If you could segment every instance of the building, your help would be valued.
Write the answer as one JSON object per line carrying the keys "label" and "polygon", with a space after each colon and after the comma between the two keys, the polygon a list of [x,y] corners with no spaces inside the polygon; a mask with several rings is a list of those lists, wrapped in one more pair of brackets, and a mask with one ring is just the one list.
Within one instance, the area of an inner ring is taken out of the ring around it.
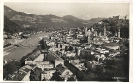
{"label": "building", "polygon": [[76,56],[76,53],[68,51],[67,50],[66,57],[72,57]]}
{"label": "building", "polygon": [[104,36],[106,36],[106,28],[104,24]]}
{"label": "building", "polygon": [[84,66],[84,62],[83,64],[80,60],[71,60],[70,63],[81,71],[84,70],[86,70],[86,67]]}
{"label": "building", "polygon": [[36,67],[43,69],[41,70],[48,69],[54,68],[54,65],[48,61],[25,61],[27,62],[24,64],[30,65],[36,65]]}
{"label": "building", "polygon": [[[102,67],[101,63],[94,61],[87,61],[86,64],[87,69],[95,72],[96,71],[103,72],[104,71]],[[98,69],[99,69],[99,70],[98,71]],[[100,69],[101,69],[101,70],[100,71]]]}
{"label": "building", "polygon": [[66,80],[74,74],[66,67],[60,64],[56,66],[56,70],[60,73],[60,77],[65,79]]}
{"label": "building", "polygon": [[102,45],[103,43],[102,38],[100,37],[95,37],[92,39],[92,43],[98,45]]}
{"label": "building", "polygon": [[90,75],[90,72],[86,72],[87,69],[86,68],[84,65],[85,64],[79,61],[81,60],[72,60],[70,61],[65,63],[65,67],[66,66],[72,71],[75,76],[76,74],[76,78],[81,81],[86,81],[84,80],[88,81],[96,76],[97,75]]}
{"label": "building", "polygon": [[88,29],[86,26],[85,31],[85,35],[87,38],[87,33]]}
{"label": "building", "polygon": [[60,64],[64,65],[64,60],[55,60],[55,67]]}
{"label": "building", "polygon": [[88,44],[91,44],[92,42],[91,37],[91,33],[90,28],[87,33],[88,39]]}
{"label": "building", "polygon": [[120,48],[119,44],[115,43],[105,43],[104,46],[105,47],[109,49],[111,49],[115,50]]}
{"label": "building", "polygon": [[63,59],[59,57],[61,56],[59,56],[54,52],[49,50],[48,52],[49,53],[45,55],[44,58],[45,61],[52,61],[59,60],[63,60]]}
{"label": "building", "polygon": [[34,61],[43,61],[44,59],[44,54],[40,54]]}
{"label": "building", "polygon": [[73,39],[73,38],[69,36],[67,37],[66,38],[66,42],[68,42],[68,43],[72,41]]}
{"label": "building", "polygon": [[42,55],[41,52],[38,50],[35,52],[27,58],[25,60],[25,65],[27,61],[37,61],[37,60],[41,61],[42,59],[41,58],[43,57],[43,53]]}
{"label": "building", "polygon": [[47,81],[51,79],[53,75],[53,72],[54,74],[56,70],[54,69],[45,69],[43,73],[41,73],[41,80],[44,80],[44,78],[46,82]]}
{"label": "building", "polygon": [[118,29],[118,38],[120,38],[120,26]]}
{"label": "building", "polygon": [[20,69],[7,77],[10,77],[6,79],[11,81],[13,80],[14,81],[30,81],[30,78],[29,78],[31,70],[35,68],[37,66],[33,65],[26,65],[22,67]]}
{"label": "building", "polygon": [[113,16],[113,20],[119,20],[120,15],[118,16]]}
{"label": "building", "polygon": [[83,38],[85,36],[82,34],[78,34],[77,37],[79,39]]}

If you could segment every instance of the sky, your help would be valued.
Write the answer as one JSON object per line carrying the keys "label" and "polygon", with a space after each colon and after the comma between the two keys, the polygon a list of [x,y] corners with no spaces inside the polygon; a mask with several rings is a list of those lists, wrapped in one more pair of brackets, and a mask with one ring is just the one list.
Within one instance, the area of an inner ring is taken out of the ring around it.
{"label": "sky", "polygon": [[122,16],[128,15],[129,17],[129,4],[127,3],[59,3],[53,2],[55,3],[49,2],[20,2],[22,3],[18,2],[5,2],[4,5],[5,5],[13,9],[13,10],[29,13],[41,15],[50,14],[56,15],[62,17],[66,15],[72,15],[79,18],[83,19],[88,20],[92,18],[103,17],[105,18],[119,15]]}

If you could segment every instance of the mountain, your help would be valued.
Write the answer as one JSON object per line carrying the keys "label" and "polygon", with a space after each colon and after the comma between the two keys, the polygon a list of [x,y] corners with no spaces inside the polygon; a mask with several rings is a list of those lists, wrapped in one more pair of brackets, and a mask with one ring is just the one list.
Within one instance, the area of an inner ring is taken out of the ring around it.
{"label": "mountain", "polygon": [[96,23],[104,19],[105,19],[107,18],[103,18],[97,17],[99,18],[93,18],[89,20],[87,20],[89,24],[90,23]]}
{"label": "mountain", "polygon": [[64,18],[62,19],[65,19],[69,21],[71,20],[72,21],[86,21],[82,19],[80,19],[71,15],[67,15],[62,17]]}
{"label": "mountain", "polygon": [[82,26],[86,26],[89,27],[93,25],[95,23],[99,21],[99,19],[98,21],[96,17],[95,20],[96,21],[91,21],[85,20],[75,17],[71,15],[68,15],[61,17],[54,15],[50,14],[48,15],[44,15],[28,14],[23,12],[19,12],[12,9],[6,6],[4,6],[4,15],[9,18],[9,19],[17,24],[23,28],[30,28],[42,30],[48,30],[48,29],[50,30],[55,29],[53,30],[65,29],[74,28]]}
{"label": "mountain", "polygon": [[19,33],[17,32],[22,31],[22,28],[18,25],[12,21],[11,20],[10,21],[8,17],[4,16],[4,32],[11,33],[9,34]]}

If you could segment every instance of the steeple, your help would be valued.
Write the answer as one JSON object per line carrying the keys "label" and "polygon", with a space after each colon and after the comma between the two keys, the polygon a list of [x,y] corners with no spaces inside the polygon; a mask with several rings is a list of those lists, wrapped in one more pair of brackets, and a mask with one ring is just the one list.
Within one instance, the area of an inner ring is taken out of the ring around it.
{"label": "steeple", "polygon": [[88,33],[88,44],[91,44],[91,32],[89,28]]}
{"label": "steeple", "polygon": [[88,28],[86,26],[85,31],[85,36],[87,36],[87,30]]}
{"label": "steeple", "polygon": [[99,32],[99,36],[101,37],[101,32]]}
{"label": "steeple", "polygon": [[104,36],[106,36],[106,28],[104,24]]}
{"label": "steeple", "polygon": [[118,27],[118,38],[120,38],[120,27]]}

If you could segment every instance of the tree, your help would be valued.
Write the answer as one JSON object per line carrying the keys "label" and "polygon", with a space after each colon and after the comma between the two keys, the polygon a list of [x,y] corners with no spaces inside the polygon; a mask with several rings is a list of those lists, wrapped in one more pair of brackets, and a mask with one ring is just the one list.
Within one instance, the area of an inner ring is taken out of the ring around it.
{"label": "tree", "polygon": [[100,55],[96,55],[95,58],[97,58],[97,59],[99,63],[99,59],[102,57]]}
{"label": "tree", "polygon": [[69,46],[68,50],[71,51],[73,51],[73,47],[71,46]]}
{"label": "tree", "polygon": [[20,67],[21,69],[21,63],[18,61],[12,61],[10,62],[5,65],[4,64],[3,71],[3,78],[4,78],[8,75],[14,73],[16,70],[17,72]]}
{"label": "tree", "polygon": [[69,77],[67,81],[75,81],[74,77],[70,77],[70,79]]}
{"label": "tree", "polygon": [[4,31],[10,33],[11,35],[19,32],[20,31],[24,30],[18,25],[9,19],[8,17],[4,16]]}
{"label": "tree", "polygon": [[65,51],[68,51],[68,46],[65,46]]}
{"label": "tree", "polygon": [[55,81],[62,81],[65,80],[60,77],[60,75],[59,77],[60,73],[56,71],[57,72],[53,73],[53,75],[50,80]]}
{"label": "tree", "polygon": [[37,67],[33,70],[31,70],[30,77],[30,81],[41,81],[41,77],[42,69]]}

